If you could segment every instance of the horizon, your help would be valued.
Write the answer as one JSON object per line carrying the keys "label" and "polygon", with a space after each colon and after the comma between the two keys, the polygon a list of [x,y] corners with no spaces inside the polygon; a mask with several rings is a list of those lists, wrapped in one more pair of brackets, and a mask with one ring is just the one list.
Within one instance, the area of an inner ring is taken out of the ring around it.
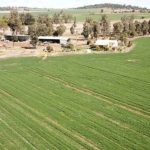
{"label": "horizon", "polygon": [[[81,0],[75,1],[77,0],[70,0],[70,1],[66,3],[66,0],[55,0],[55,3],[51,4],[52,3],[48,0],[28,0],[24,1],[20,0],[16,0],[15,2],[11,0],[2,0],[4,1],[0,2],[0,7],[21,7],[38,8],[45,8],[62,9],[73,8],[85,6],[89,5],[102,4],[106,3],[110,3],[110,1],[106,0],[101,0],[101,2],[98,1],[100,0],[86,0],[86,2]],[[125,0],[112,0],[111,3],[112,4],[116,4],[129,5],[141,7],[150,9],[150,0],[146,0],[143,2],[140,0],[139,1],[135,0],[127,0],[125,4],[124,1]],[[40,3],[43,2],[42,4]]]}

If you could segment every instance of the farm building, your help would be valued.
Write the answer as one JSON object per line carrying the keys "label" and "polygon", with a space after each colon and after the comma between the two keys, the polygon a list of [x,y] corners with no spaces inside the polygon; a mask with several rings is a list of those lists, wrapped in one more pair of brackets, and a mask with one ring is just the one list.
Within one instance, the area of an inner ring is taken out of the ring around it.
{"label": "farm building", "polygon": [[48,36],[39,36],[38,39],[39,41],[43,42],[56,43],[66,45],[70,39],[66,37],[62,37]]}
{"label": "farm building", "polygon": [[114,48],[118,47],[118,41],[116,40],[97,40],[95,43],[96,46],[103,46],[112,47]]}
{"label": "farm building", "polygon": [[17,43],[17,41],[21,42],[26,41],[30,39],[30,36],[28,35],[14,35],[16,36],[10,35],[4,35],[5,39],[9,41],[14,41],[14,39]]}

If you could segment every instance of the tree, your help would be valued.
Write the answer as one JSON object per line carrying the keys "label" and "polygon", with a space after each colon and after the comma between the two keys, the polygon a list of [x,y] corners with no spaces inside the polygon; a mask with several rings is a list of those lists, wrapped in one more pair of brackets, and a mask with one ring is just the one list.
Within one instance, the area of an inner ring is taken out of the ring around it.
{"label": "tree", "polygon": [[37,36],[44,36],[49,35],[49,36],[53,34],[53,26],[49,27],[51,26],[47,26],[46,24],[37,23],[39,24],[34,25],[30,25],[28,29],[28,34],[31,35],[34,33],[36,33]]}
{"label": "tree", "polygon": [[38,40],[37,29],[36,25],[30,25],[28,30],[28,34],[29,34],[31,39],[30,43],[35,47],[36,47]]}
{"label": "tree", "polygon": [[45,25],[48,26],[48,27],[52,25],[53,23],[52,19],[47,15],[40,15],[37,20],[37,23],[43,24],[47,24]]}
{"label": "tree", "polygon": [[34,25],[30,25],[28,28],[28,35],[30,35],[34,32],[36,32],[36,26]]}
{"label": "tree", "polygon": [[76,29],[77,25],[76,16],[75,18],[74,16],[74,21],[73,25]]}
{"label": "tree", "polygon": [[75,32],[75,28],[77,27],[76,21],[76,18],[75,16],[73,24],[70,28],[71,35],[72,34],[76,33]]}
{"label": "tree", "polygon": [[150,19],[148,23],[149,29],[149,35],[150,33]]}
{"label": "tree", "polygon": [[129,34],[129,18],[127,16],[123,16],[121,19],[123,26],[123,32],[127,34]]}
{"label": "tree", "polygon": [[49,24],[49,26],[47,26],[47,34],[49,35],[53,35],[54,30],[53,25],[54,24]]}
{"label": "tree", "polygon": [[70,29],[71,34],[74,34],[75,32],[75,27],[72,25]]}
{"label": "tree", "polygon": [[[37,20],[38,32],[42,32],[39,30],[44,30],[43,31],[43,33],[46,35],[52,35],[54,31],[52,19],[47,15],[41,15],[43,16],[39,16]],[[40,29],[40,25],[41,25],[41,29]]]}
{"label": "tree", "polygon": [[[12,34],[14,38],[15,38],[15,34],[16,35],[18,31],[20,31],[22,23],[21,24],[21,20],[20,20],[18,11],[14,10],[13,9],[10,13],[10,15],[8,21],[8,25],[12,31]],[[13,41],[13,47],[14,45],[15,39]]]}
{"label": "tree", "polygon": [[33,15],[31,13],[27,13],[26,12],[25,17],[24,25],[31,25],[35,23],[35,19]]}
{"label": "tree", "polygon": [[31,39],[30,44],[34,45],[32,46],[36,48],[38,42],[38,38],[36,34],[37,33],[31,35]]}
{"label": "tree", "polygon": [[99,23],[95,21],[93,24],[93,35],[95,38],[99,38],[98,37],[100,31],[100,28]]}
{"label": "tree", "polygon": [[26,26],[21,26],[19,31],[21,35],[22,34],[26,34],[25,27]]}
{"label": "tree", "polygon": [[141,23],[137,21],[135,21],[134,25],[135,23],[135,30],[138,35],[141,35],[142,33]]}
{"label": "tree", "polygon": [[137,35],[136,30],[135,24],[132,22],[130,22],[129,25],[129,34],[132,38],[133,37]]}
{"label": "tree", "polygon": [[118,23],[114,23],[113,26],[113,33],[117,35],[121,33],[122,33],[123,29],[123,24],[120,22],[116,22]]}
{"label": "tree", "polygon": [[5,34],[5,30],[7,29],[8,25],[8,20],[5,16],[1,18],[0,21],[0,29],[2,29],[3,30],[3,34]]}
{"label": "tree", "polygon": [[146,35],[147,34],[149,30],[149,26],[147,21],[143,21],[145,22],[142,22],[141,26],[143,35]]}
{"label": "tree", "polygon": [[121,41],[122,41],[122,42],[126,47],[128,44],[127,34],[125,33],[121,33],[123,34],[120,34],[118,39]]}
{"label": "tree", "polygon": [[83,30],[82,34],[87,40],[89,37],[93,38],[97,38],[100,32],[100,26],[98,22],[94,21],[93,20],[93,19],[89,17],[87,18],[86,19],[86,20],[83,26]]}
{"label": "tree", "polygon": [[19,17],[22,23],[22,25],[25,25],[25,13],[21,13],[20,12]]}
{"label": "tree", "polygon": [[136,34],[136,28],[134,22],[134,16],[132,15],[130,16],[123,16],[121,19],[121,21],[123,25],[123,32],[127,34],[129,36],[135,36]]}
{"label": "tree", "polygon": [[104,9],[101,9],[101,13],[104,13]]}
{"label": "tree", "polygon": [[63,35],[64,31],[65,33],[66,27],[63,25],[59,25],[56,29],[56,30],[53,34],[54,36],[58,36],[61,35],[59,36]]}
{"label": "tree", "polygon": [[92,32],[92,25],[89,23],[85,22],[83,26],[83,30],[82,35],[87,39],[88,39]]}
{"label": "tree", "polygon": [[134,15],[132,15],[128,17],[129,23],[134,23]]}
{"label": "tree", "polygon": [[46,25],[44,24],[37,24],[36,31],[37,35],[40,36],[44,36],[48,35],[48,29]]}
{"label": "tree", "polygon": [[109,23],[107,15],[102,15],[101,22],[100,20],[101,32],[103,36],[106,36],[108,33],[109,35],[110,29],[110,21]]}

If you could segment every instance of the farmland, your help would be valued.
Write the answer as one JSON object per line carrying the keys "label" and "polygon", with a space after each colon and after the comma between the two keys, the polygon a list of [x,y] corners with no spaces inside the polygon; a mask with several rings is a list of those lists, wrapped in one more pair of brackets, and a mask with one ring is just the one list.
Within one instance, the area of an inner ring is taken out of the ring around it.
{"label": "farmland", "polygon": [[129,53],[120,54],[98,55],[95,54],[83,56],[76,56],[50,57],[45,60],[36,57],[28,58],[15,58],[4,60],[0,60],[0,149],[65,149],[73,149],[118,150],[149,150],[150,144],[150,90],[150,62],[150,38],[143,38],[135,41],[135,48]]}
{"label": "farmland", "polygon": [[[100,9],[65,9],[64,12],[71,14],[75,17],[76,17],[77,21],[79,22],[83,22],[88,17],[92,17],[94,20],[99,21],[102,15],[104,14],[108,15],[109,20],[113,21],[118,20],[120,20],[124,15],[129,16],[134,15],[135,19],[141,19],[143,16],[145,19],[150,18],[150,13],[141,13],[137,12],[133,13],[111,13],[110,10],[107,10],[103,13],[100,12]],[[40,9],[42,10],[32,10],[28,12],[32,13],[36,18],[36,16],[43,15],[47,15],[47,13],[50,17],[51,16],[55,13],[57,13],[61,11],[60,9],[50,9],[46,10]],[[0,11],[0,17],[5,16],[3,15],[7,16],[9,12],[10,11]]]}

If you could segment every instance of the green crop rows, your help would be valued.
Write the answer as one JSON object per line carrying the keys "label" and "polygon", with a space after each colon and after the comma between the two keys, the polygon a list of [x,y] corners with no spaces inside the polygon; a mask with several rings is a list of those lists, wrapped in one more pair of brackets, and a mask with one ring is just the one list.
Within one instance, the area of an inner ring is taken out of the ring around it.
{"label": "green crop rows", "polygon": [[149,150],[150,146],[150,60],[150,38],[135,40],[136,47],[130,53],[124,54],[97,55],[75,56],[51,57],[43,61],[41,58],[22,58],[3,60],[0,61],[0,149],[18,150],[21,149],[36,149],[40,150],[53,149],[79,149],[112,150]]}

